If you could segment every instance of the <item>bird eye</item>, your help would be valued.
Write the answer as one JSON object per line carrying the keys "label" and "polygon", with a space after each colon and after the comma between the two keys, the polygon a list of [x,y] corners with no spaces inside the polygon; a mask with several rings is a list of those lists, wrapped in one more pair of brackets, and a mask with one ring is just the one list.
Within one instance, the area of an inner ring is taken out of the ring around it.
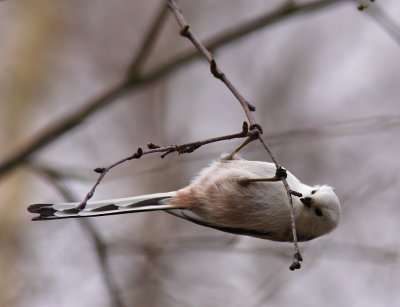
{"label": "bird eye", "polygon": [[312,189],[311,194],[315,194],[317,191],[318,190],[313,190]]}
{"label": "bird eye", "polygon": [[320,217],[324,215],[323,214],[322,211],[318,208],[315,209],[315,214]]}

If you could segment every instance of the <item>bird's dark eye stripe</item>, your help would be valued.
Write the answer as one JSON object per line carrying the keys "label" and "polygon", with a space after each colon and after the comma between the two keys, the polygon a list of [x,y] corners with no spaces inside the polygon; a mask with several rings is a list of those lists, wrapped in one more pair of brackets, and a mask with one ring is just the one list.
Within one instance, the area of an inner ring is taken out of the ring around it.
{"label": "bird's dark eye stripe", "polygon": [[315,214],[320,217],[324,215],[323,214],[322,211],[318,208],[315,209]]}
{"label": "bird's dark eye stripe", "polygon": [[318,190],[313,190],[312,189],[311,194],[315,194],[317,191]]}

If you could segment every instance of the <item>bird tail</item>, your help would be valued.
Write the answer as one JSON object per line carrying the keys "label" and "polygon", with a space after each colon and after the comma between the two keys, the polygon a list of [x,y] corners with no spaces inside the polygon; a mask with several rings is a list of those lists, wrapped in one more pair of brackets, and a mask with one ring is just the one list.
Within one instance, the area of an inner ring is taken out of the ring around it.
{"label": "bird tail", "polygon": [[28,207],[29,212],[38,214],[40,215],[36,216],[31,220],[46,220],[66,218],[78,218],[85,217],[109,215],[129,213],[162,210],[179,209],[177,206],[172,204],[166,200],[176,195],[176,192],[166,192],[164,193],[151,194],[133,197],[98,201],[87,202],[86,206],[83,210],[75,209],[80,203],[66,203],[44,204],[33,204]]}

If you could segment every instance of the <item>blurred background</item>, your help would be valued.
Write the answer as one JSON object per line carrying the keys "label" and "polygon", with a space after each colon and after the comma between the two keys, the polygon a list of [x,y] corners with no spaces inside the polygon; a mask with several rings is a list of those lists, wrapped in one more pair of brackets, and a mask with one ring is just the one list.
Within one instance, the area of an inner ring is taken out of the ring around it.
{"label": "blurred background", "polygon": [[[204,228],[161,212],[48,222],[32,222],[26,208],[29,204],[82,199],[97,179],[94,168],[106,166],[150,142],[163,145],[184,143],[240,131],[245,117],[239,104],[221,82],[211,76],[208,65],[203,59],[184,58],[195,51],[189,41],[179,36],[176,21],[162,9],[164,1],[131,1],[25,0],[0,3],[0,265],[0,306],[112,306],[364,306],[400,306],[399,204],[400,60],[400,3],[395,0],[374,1],[364,12],[357,10],[358,2],[330,0],[296,1],[291,7],[284,1],[240,0],[201,1],[181,0],[180,5],[194,32],[204,41],[214,41],[213,51],[220,66],[241,92],[258,109],[254,114],[279,161],[305,183],[334,186],[342,204],[343,215],[339,228],[327,236],[300,245],[304,260],[301,270],[290,272],[293,245],[235,236]],[[241,140],[210,144],[190,154],[171,154],[161,160],[158,154],[129,162],[114,169],[100,185],[93,199],[112,198],[175,190],[186,185],[197,172],[222,153],[232,150]],[[241,152],[245,159],[270,160],[259,144],[255,142]],[[150,37],[147,46],[140,52],[146,37]]]}

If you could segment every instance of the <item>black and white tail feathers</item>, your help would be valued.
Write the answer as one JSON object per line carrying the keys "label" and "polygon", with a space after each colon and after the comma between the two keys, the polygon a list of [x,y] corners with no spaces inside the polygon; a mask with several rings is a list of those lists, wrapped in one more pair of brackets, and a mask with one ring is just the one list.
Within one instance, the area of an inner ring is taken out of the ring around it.
{"label": "black and white tail feathers", "polygon": [[161,210],[182,209],[171,204],[166,200],[176,195],[176,192],[167,192],[163,193],[151,194],[133,197],[88,202],[86,207],[82,210],[75,209],[80,203],[67,203],[45,204],[34,204],[28,207],[28,212],[40,214],[31,220],[43,220],[67,218],[75,218],[95,216],[109,215]]}

